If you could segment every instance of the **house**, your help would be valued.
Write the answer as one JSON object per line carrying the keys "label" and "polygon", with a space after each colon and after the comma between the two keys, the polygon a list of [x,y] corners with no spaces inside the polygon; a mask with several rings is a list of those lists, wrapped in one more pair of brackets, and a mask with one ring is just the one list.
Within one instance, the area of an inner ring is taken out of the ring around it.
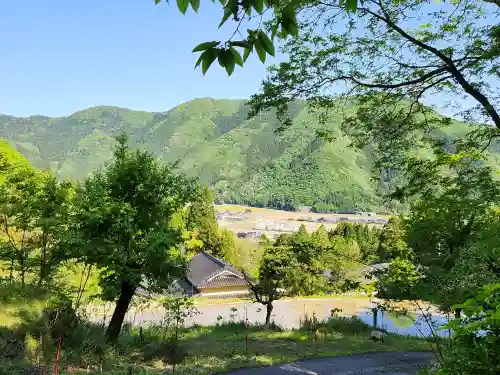
{"label": "house", "polygon": [[238,297],[249,294],[249,286],[242,273],[233,266],[205,252],[200,252],[191,259],[189,266],[189,271],[185,277],[176,281],[175,284],[176,289],[184,291],[189,296],[204,296],[218,298]]}

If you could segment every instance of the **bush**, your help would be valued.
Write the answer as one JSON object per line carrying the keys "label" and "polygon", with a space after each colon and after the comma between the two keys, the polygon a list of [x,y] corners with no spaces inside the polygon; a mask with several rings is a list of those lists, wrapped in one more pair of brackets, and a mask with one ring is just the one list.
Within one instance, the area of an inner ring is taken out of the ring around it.
{"label": "bush", "polygon": [[67,336],[78,324],[78,317],[72,305],[72,301],[68,297],[59,294],[51,298],[48,303],[47,306],[43,311],[41,323],[48,327],[52,338],[56,339],[62,336]]}
{"label": "bush", "polygon": [[368,334],[373,329],[370,325],[364,322],[356,316],[344,317],[346,316],[334,316],[326,321],[319,324],[319,326],[327,328],[329,330],[341,333],[348,335],[357,334]]}
{"label": "bush", "polygon": [[14,332],[7,330],[0,330],[0,362],[21,358],[24,354],[24,345],[20,335]]}

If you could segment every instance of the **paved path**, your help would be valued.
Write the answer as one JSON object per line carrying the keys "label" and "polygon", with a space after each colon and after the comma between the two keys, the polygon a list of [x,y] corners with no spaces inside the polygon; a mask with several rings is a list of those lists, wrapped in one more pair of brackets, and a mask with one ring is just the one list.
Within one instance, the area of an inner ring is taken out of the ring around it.
{"label": "paved path", "polygon": [[330,375],[377,375],[381,374],[388,375],[413,375],[417,374],[418,370],[426,366],[436,357],[431,353],[407,353],[394,352],[390,353],[372,353],[348,356],[330,357],[302,361],[291,364],[236,370],[225,375]]}

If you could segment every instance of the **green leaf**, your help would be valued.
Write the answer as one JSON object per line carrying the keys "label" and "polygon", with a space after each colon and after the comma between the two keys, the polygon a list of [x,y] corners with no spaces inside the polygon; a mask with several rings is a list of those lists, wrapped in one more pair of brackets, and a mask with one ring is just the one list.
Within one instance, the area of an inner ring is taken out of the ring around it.
{"label": "green leaf", "polygon": [[288,34],[295,36],[298,36],[298,27],[296,17],[296,11],[293,6],[289,5],[283,9],[281,16],[282,33],[285,37]]}
{"label": "green leaf", "polygon": [[262,45],[265,50],[269,55],[274,56],[275,54],[275,48],[273,43],[266,34],[262,31],[260,31],[258,35],[259,39],[259,40],[262,44]]}
{"label": "green leaf", "polygon": [[295,37],[299,36],[298,35],[298,25],[294,22],[290,20],[285,21],[282,22],[282,37],[286,37],[286,35],[291,35]]}
{"label": "green leaf", "polygon": [[219,0],[219,1],[221,5],[225,6],[227,2],[227,0]]}
{"label": "green leaf", "polygon": [[161,1],[162,0],[155,0],[155,4],[159,4]]}
{"label": "green leaf", "polygon": [[264,5],[263,0],[252,0],[252,4],[254,8],[257,12],[258,14],[262,14],[264,9]]}
{"label": "green leaf", "polygon": [[226,60],[225,49],[218,54],[218,61],[220,66],[224,68],[226,65]]}
{"label": "green leaf", "polygon": [[233,73],[235,66],[235,59],[232,52],[229,50],[219,50],[218,59],[218,60],[220,66],[225,68],[229,76]]}
{"label": "green leaf", "polygon": [[226,58],[227,59],[226,62],[225,68],[229,76],[233,73],[235,66],[235,59],[231,51],[225,51],[228,52]]}
{"label": "green leaf", "polygon": [[255,49],[262,63],[264,63],[266,59],[266,52],[260,40],[256,40],[254,45],[255,47]]}
{"label": "green leaf", "polygon": [[202,62],[202,71],[203,75],[205,75],[211,65],[215,60],[217,58],[218,52],[216,49],[211,49],[206,51],[205,50],[204,54],[207,53]]}
{"label": "green leaf", "polygon": [[242,58],[240,54],[235,48],[231,47],[229,49],[233,56],[236,64],[240,65],[238,66],[243,66],[243,62]]}
{"label": "green leaf", "polygon": [[243,58],[243,62],[247,62],[246,61],[249,55],[252,51],[253,49],[253,45],[252,48],[245,48],[244,51]]}
{"label": "green leaf", "polygon": [[200,5],[200,0],[190,0],[190,3],[192,7],[195,12],[198,12]]}
{"label": "green leaf", "polygon": [[279,25],[278,23],[274,23],[271,28],[271,38],[273,41],[278,31]]}
{"label": "green leaf", "polygon": [[345,6],[347,11],[350,12],[356,12],[358,3],[358,0],[346,0],[346,2]]}
{"label": "green leaf", "polygon": [[282,19],[286,19],[294,21],[296,24],[296,12],[295,8],[291,5],[289,5],[283,9],[282,14]]}
{"label": "green leaf", "polygon": [[253,47],[252,44],[251,44],[246,41],[236,41],[232,42],[233,41],[229,42],[229,45],[232,46],[245,48],[249,48],[251,49]]}
{"label": "green leaf", "polygon": [[228,7],[224,8],[224,15],[218,27],[220,28],[228,19],[231,16],[232,12]]}
{"label": "green leaf", "polygon": [[204,51],[210,48],[212,48],[218,45],[220,43],[217,41],[213,41],[209,42],[205,42],[200,44],[193,49],[192,52],[197,52]]}
{"label": "green leaf", "polygon": [[218,53],[218,49],[212,48],[203,52],[200,56],[196,63],[195,68],[199,66],[201,63],[202,67],[202,73],[205,74],[208,69],[213,62],[217,57]]}
{"label": "green leaf", "polygon": [[203,60],[204,59],[204,55],[206,51],[200,55],[195,65],[195,70],[198,67]]}
{"label": "green leaf", "polygon": [[189,4],[189,0],[177,0],[177,4],[179,11],[183,14],[185,14],[188,8]]}

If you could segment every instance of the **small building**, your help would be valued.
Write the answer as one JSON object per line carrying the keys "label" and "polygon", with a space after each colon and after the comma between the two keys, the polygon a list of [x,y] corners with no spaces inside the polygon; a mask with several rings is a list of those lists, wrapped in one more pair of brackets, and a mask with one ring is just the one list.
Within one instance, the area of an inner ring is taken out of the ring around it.
{"label": "small building", "polygon": [[249,294],[249,286],[242,273],[233,266],[205,252],[200,252],[191,259],[186,277],[176,281],[176,287],[181,289],[189,296],[205,296],[217,298],[226,298],[242,296]]}

